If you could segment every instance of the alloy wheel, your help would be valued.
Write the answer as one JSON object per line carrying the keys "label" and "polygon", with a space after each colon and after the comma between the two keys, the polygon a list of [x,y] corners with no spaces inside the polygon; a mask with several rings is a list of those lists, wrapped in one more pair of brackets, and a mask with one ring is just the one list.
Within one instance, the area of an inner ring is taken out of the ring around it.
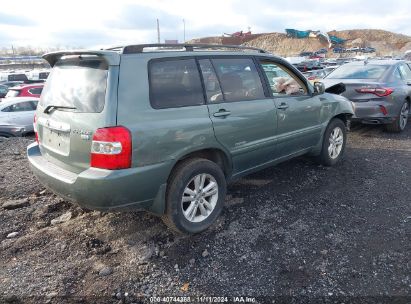
{"label": "alloy wheel", "polygon": [[330,134],[329,141],[328,152],[331,159],[336,159],[340,154],[343,147],[344,139],[344,135],[342,129],[339,127],[335,127]]}
{"label": "alloy wheel", "polygon": [[194,176],[186,186],[183,193],[181,203],[182,210],[185,217],[188,221],[197,223],[205,220],[213,211],[217,203],[218,199],[218,185],[215,178],[212,175],[203,173],[198,175]]}

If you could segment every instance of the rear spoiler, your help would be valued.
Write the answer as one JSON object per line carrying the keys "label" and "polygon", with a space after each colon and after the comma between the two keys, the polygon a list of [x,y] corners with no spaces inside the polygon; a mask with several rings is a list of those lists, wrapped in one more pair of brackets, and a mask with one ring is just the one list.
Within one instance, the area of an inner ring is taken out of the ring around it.
{"label": "rear spoiler", "polygon": [[120,61],[120,56],[117,52],[113,51],[105,51],[101,50],[97,51],[90,51],[86,50],[82,51],[83,50],[73,51],[69,50],[67,51],[60,51],[48,53],[42,56],[42,58],[46,60],[50,65],[52,67],[54,66],[56,62],[64,56],[74,56],[78,55],[79,57],[83,55],[93,55],[97,56],[102,57],[107,61],[108,65],[119,65]]}

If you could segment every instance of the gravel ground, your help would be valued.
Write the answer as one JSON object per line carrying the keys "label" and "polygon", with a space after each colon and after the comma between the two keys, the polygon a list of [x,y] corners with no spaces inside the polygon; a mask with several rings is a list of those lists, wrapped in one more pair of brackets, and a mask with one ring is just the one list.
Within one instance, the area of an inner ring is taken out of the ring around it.
{"label": "gravel ground", "polygon": [[[204,233],[193,236],[175,236],[157,217],[143,213],[105,213],[83,210],[76,205],[59,198],[39,185],[29,170],[24,149],[32,139],[8,139],[0,143],[0,216],[0,302],[29,303],[66,303],[76,302],[121,303],[189,301],[202,301],[196,296],[223,296],[234,302],[233,296],[257,297],[254,302],[272,301],[276,303],[299,300],[306,302],[334,301],[340,303],[411,303],[411,125],[401,134],[389,134],[374,126],[355,126],[349,136],[348,146],[343,162],[332,168],[319,166],[310,158],[302,157],[249,176],[230,185],[225,209],[217,223]],[[150,298],[150,296],[184,296],[189,298]],[[202,299],[207,303],[218,299]]]}

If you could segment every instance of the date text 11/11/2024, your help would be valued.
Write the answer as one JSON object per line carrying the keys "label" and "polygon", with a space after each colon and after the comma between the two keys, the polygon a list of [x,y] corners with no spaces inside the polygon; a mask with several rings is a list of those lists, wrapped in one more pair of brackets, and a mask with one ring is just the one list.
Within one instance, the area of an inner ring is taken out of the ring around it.
{"label": "date text 11/11/2024", "polygon": [[191,302],[200,303],[255,303],[256,299],[253,297],[233,296],[235,297],[221,297],[203,296],[199,296],[193,297],[187,296],[173,297],[164,296],[162,297],[150,297],[150,302],[153,303],[193,303]]}

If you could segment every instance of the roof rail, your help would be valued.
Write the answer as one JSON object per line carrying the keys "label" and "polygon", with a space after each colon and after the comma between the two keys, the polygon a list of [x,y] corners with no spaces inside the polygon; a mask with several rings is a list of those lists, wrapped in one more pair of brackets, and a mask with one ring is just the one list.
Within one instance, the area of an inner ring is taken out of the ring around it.
{"label": "roof rail", "polygon": [[243,51],[249,50],[256,51],[260,53],[266,53],[266,51],[258,48],[243,46],[234,45],[206,44],[140,44],[136,45],[132,45],[112,47],[105,50],[119,51],[124,54],[140,53],[144,52],[144,48],[150,48],[169,49],[183,49],[186,51],[191,52],[195,50],[202,49],[230,49],[234,50]]}

